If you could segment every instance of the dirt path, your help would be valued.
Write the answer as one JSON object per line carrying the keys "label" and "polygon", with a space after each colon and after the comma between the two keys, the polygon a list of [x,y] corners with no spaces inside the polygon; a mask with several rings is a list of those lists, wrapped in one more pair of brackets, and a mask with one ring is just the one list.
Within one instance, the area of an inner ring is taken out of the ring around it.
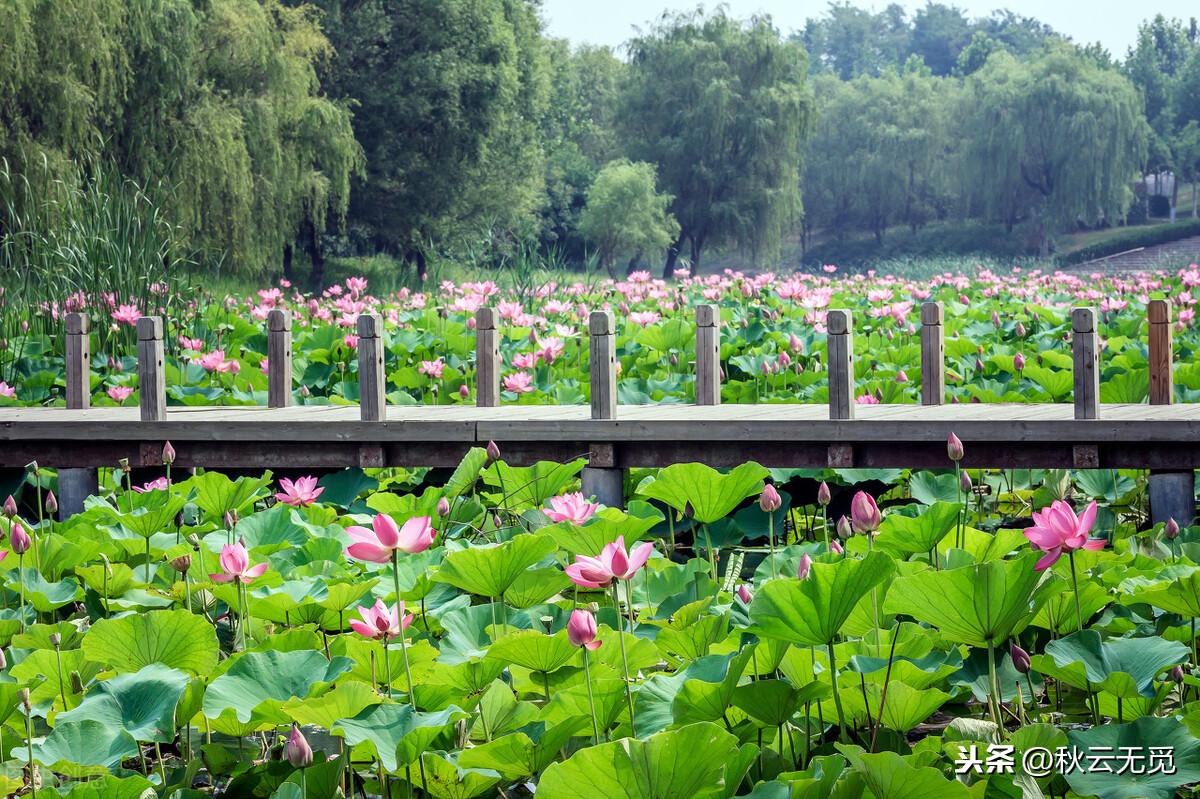
{"label": "dirt path", "polygon": [[1200,235],[1149,247],[1082,264],[1078,264],[1066,267],[1065,271],[1073,271],[1132,272],[1152,269],[1164,266],[1169,262],[1173,265],[1187,259],[1194,263],[1200,262]]}

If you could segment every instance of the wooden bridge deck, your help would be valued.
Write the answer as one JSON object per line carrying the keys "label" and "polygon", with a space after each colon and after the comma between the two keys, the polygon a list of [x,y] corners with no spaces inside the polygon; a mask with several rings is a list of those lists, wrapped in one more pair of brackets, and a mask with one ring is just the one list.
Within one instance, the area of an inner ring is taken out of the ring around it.
{"label": "wooden bridge deck", "polygon": [[405,465],[450,466],[468,449],[495,440],[510,463],[585,456],[594,467],[659,466],[684,460],[731,466],[751,459],[772,467],[948,467],[944,441],[952,431],[965,442],[969,466],[1187,469],[1200,468],[1200,404],[1145,405],[1100,405],[1097,419],[1079,419],[1072,404],[859,405],[854,419],[832,420],[825,404],[708,405],[661,404],[617,407],[611,419],[593,419],[590,406],[387,406],[381,420],[362,421],[359,405],[268,407],[170,407],[161,420],[144,421],[138,408],[0,408],[0,466],[21,466],[32,460],[60,467],[110,466],[125,457],[134,465],[160,465],[163,442],[170,440],[178,453],[178,466],[281,468]]}

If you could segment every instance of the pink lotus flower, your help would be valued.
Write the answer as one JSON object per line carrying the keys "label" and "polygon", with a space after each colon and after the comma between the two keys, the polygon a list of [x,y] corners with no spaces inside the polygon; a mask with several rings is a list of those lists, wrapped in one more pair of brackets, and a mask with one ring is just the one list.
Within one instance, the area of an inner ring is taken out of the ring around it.
{"label": "pink lotus flower", "polygon": [[536,368],[540,357],[538,353],[519,353],[514,356],[512,361],[514,368],[521,370]]}
{"label": "pink lotus flower", "polygon": [[136,327],[137,322],[141,315],[136,305],[130,304],[124,304],[118,306],[115,311],[111,312],[111,318],[118,323]]}
{"label": "pink lotus flower", "polygon": [[362,620],[352,619],[348,622],[354,631],[367,638],[389,640],[400,636],[410,625],[414,618],[412,614],[405,614],[404,601],[400,601],[392,608],[387,607],[382,600],[378,600],[371,608],[361,607],[357,608]]}
{"label": "pink lotus flower", "polygon": [[240,370],[240,364],[235,360],[227,360],[224,350],[218,349],[204,355],[200,358],[193,361],[209,372],[226,373],[230,373],[237,374]]}
{"label": "pink lotus flower", "polygon": [[21,524],[14,522],[11,528],[10,535],[10,545],[13,552],[22,555],[29,550],[32,545],[32,539]]}
{"label": "pink lotus flower", "polygon": [[589,503],[580,491],[548,499],[551,509],[542,512],[554,522],[570,522],[578,525],[582,524],[592,517],[600,507],[598,503]]}
{"label": "pink lotus flower", "polygon": [[346,334],[343,339],[344,346],[349,349],[357,349],[359,341],[359,337],[354,334]]}
{"label": "pink lotus flower", "polygon": [[750,605],[753,599],[753,595],[749,588],[746,584],[739,584],[735,591],[735,595],[742,604],[747,606]]}
{"label": "pink lotus flower", "polygon": [[107,389],[106,393],[110,398],[122,405],[133,393],[133,388],[126,386],[114,386]]}
{"label": "pink lotus flower", "polygon": [[249,555],[244,545],[239,543],[225,545],[222,549],[219,560],[223,573],[209,575],[213,581],[222,583],[233,582],[251,583],[255,579],[259,577],[266,571],[268,564],[264,562],[253,566],[249,566]]}
{"label": "pink lotus flower", "polygon": [[144,493],[152,491],[169,489],[170,485],[166,477],[164,476],[145,483],[140,486],[132,486],[135,493]]}
{"label": "pink lotus flower", "polygon": [[295,507],[304,507],[310,505],[316,501],[325,489],[317,486],[317,478],[313,476],[305,476],[293,481],[287,478],[281,478],[279,482],[281,491],[274,496],[278,501]]}
{"label": "pink lotus flower", "polygon": [[863,534],[874,532],[879,526],[882,520],[882,515],[874,499],[864,491],[858,491],[851,501],[851,519],[854,531]]}
{"label": "pink lotus flower", "polygon": [[306,739],[301,732],[297,723],[293,722],[290,735],[287,740],[284,752],[286,760],[295,768],[306,768],[312,765],[313,759],[313,752]]}
{"label": "pink lotus flower", "polygon": [[560,358],[565,350],[565,346],[561,339],[554,337],[549,337],[543,341],[538,342],[539,349],[537,353],[545,362],[549,364]]}
{"label": "pink lotus flower", "polygon": [[586,610],[577,609],[572,612],[567,625],[568,639],[572,645],[584,648],[593,651],[601,646],[603,642],[596,640],[597,632],[597,626],[594,616]]}
{"label": "pink lotus flower", "polygon": [[431,361],[425,360],[421,360],[418,372],[434,380],[441,380],[445,364],[442,358],[438,357],[437,359]]}
{"label": "pink lotus flower", "polygon": [[798,566],[797,577],[801,580],[805,580],[809,578],[813,562],[811,556],[805,552],[801,557]]}
{"label": "pink lotus flower", "polygon": [[345,530],[354,542],[346,551],[347,556],[360,560],[378,563],[390,562],[394,552],[417,553],[428,549],[435,539],[436,531],[432,526],[431,516],[412,517],[400,528],[388,514],[378,514],[372,521],[372,530],[358,525],[349,527]]}
{"label": "pink lotus flower", "polygon": [[659,313],[651,311],[635,312],[629,315],[630,321],[640,326],[645,327],[658,322],[661,317]]}
{"label": "pink lotus flower", "polygon": [[765,513],[772,513],[780,508],[782,500],[776,488],[771,483],[767,483],[764,488],[760,496],[759,503],[760,509]]}
{"label": "pink lotus flower", "polygon": [[636,546],[631,552],[627,551],[622,534],[615,542],[607,544],[597,557],[576,555],[576,563],[566,566],[565,571],[574,584],[587,588],[605,588],[617,579],[630,580],[646,562],[653,549],[652,542],[644,542]]}
{"label": "pink lotus flower", "polygon": [[528,372],[521,371],[504,376],[503,382],[505,390],[516,393],[528,393],[534,391],[532,384],[532,377]]}
{"label": "pink lotus flower", "polygon": [[1056,500],[1047,508],[1032,514],[1034,525],[1024,530],[1024,534],[1034,547],[1045,553],[1035,566],[1036,570],[1043,570],[1054,564],[1064,552],[1072,552],[1078,549],[1101,550],[1107,543],[1105,539],[1089,539],[1088,535],[1095,521],[1097,510],[1096,502],[1092,501],[1078,517],[1070,504],[1061,500]]}
{"label": "pink lotus flower", "polygon": [[10,398],[15,398],[16,392],[15,387],[8,385],[5,381],[0,381],[0,396]]}

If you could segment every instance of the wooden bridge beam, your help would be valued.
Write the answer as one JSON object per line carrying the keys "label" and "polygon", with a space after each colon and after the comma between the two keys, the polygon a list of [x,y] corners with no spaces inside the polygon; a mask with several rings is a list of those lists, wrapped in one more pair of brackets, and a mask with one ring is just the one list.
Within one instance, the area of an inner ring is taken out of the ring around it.
{"label": "wooden bridge beam", "polygon": [[[89,318],[86,313],[68,313],[65,320],[65,399],[67,409],[82,410],[90,407],[90,331]],[[58,502],[60,519],[65,519],[76,513],[83,512],[85,498],[98,492],[98,474],[94,468],[70,468],[58,470]]]}
{"label": "wooden bridge beam", "polygon": [[268,335],[267,353],[268,385],[268,407],[275,408],[291,407],[293,401],[292,386],[292,316],[290,310],[274,309],[268,313],[267,321]]}
{"label": "wooden bridge beam", "polygon": [[695,307],[696,335],[695,397],[697,405],[712,406],[719,405],[721,401],[720,338],[720,313],[719,306],[712,304],[702,304]]}
{"label": "wooden bridge beam", "polygon": [[942,405],[945,397],[944,346],[944,309],[941,302],[926,302],[921,307],[921,326],[920,335],[921,357],[922,404],[927,406]]}
{"label": "wooden bridge beam", "polygon": [[[616,420],[618,403],[617,390],[615,321],[611,310],[591,311],[589,318],[591,415],[592,420]],[[624,469],[613,466],[612,444],[598,443],[591,446],[589,462],[604,463],[604,466],[586,466],[581,472],[581,487],[585,496],[593,496],[606,506],[624,508]]]}
{"label": "wooden bridge beam", "polygon": [[495,310],[489,307],[478,308],[475,316],[476,326],[476,383],[475,387],[477,407],[495,407],[499,406],[500,386],[500,359],[498,335]]}

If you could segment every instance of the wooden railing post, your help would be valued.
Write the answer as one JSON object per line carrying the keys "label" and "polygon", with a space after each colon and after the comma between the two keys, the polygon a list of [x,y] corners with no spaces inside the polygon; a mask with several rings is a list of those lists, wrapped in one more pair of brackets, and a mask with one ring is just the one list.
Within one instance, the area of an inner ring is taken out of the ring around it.
{"label": "wooden railing post", "polygon": [[[616,351],[614,315],[609,311],[592,311],[589,318],[591,417],[595,420],[614,420],[617,414]],[[607,507],[624,507],[624,470],[616,465],[615,447],[606,443],[592,443],[589,453],[589,465],[581,471],[581,484],[584,495],[594,497]]]}
{"label": "wooden railing post", "polygon": [[268,313],[268,342],[267,346],[268,370],[268,408],[284,408],[292,405],[292,316],[290,310],[274,309]]}
{"label": "wooden railing post", "polygon": [[590,370],[591,414],[593,419],[616,419],[617,395],[615,341],[615,325],[612,311],[592,311],[589,318],[590,344]]}
{"label": "wooden railing post", "polygon": [[484,307],[478,309],[475,316],[476,324],[476,406],[481,407],[495,407],[499,405],[500,379],[500,362],[498,332],[496,328],[496,317],[494,308]]}
{"label": "wooden railing post", "polygon": [[943,405],[945,396],[944,347],[944,310],[941,302],[927,302],[921,305],[921,323],[920,341],[921,345],[922,405]]}
{"label": "wooden railing post", "polygon": [[[65,320],[65,398],[67,410],[82,410],[90,407],[90,341],[89,318],[86,313],[67,313]],[[65,519],[72,515],[83,511],[86,498],[98,491],[98,476],[95,469],[79,468],[59,468],[58,473],[58,502],[60,519]]]}
{"label": "wooden railing post", "polygon": [[712,304],[700,304],[695,308],[696,336],[695,396],[697,405],[719,405],[721,400],[720,355],[720,313],[719,306]]}
{"label": "wooden railing post", "polygon": [[1171,309],[1167,301],[1161,299],[1151,300],[1148,306],[1149,338],[1149,404],[1154,405],[1173,404],[1173,343]]}
{"label": "wooden railing post", "polygon": [[1075,418],[1079,420],[1093,420],[1099,418],[1099,351],[1095,321],[1095,309],[1086,307],[1073,308],[1071,316],[1073,335],[1072,341],[1074,368],[1074,400]]}
{"label": "wooden railing post", "polygon": [[853,356],[853,340],[852,317],[850,310],[835,309],[828,311],[826,323],[828,337],[827,350],[827,360],[829,407],[830,420],[848,420],[854,418],[855,400],[854,394],[855,386]]}
{"label": "wooden railing post", "polygon": [[[1147,307],[1148,329],[1149,404],[1154,405],[1168,405],[1174,403],[1173,374],[1173,340],[1171,307],[1168,301],[1161,299],[1150,300]],[[1166,523],[1172,519],[1182,527],[1191,526],[1195,517],[1195,473],[1190,470],[1151,470],[1148,479],[1148,489],[1151,521],[1155,524]]]}
{"label": "wooden railing post", "polygon": [[382,318],[379,314],[360,314],[357,319],[359,383],[360,393],[360,418],[364,421],[384,421],[386,412],[383,329]]}
{"label": "wooden railing post", "polygon": [[166,417],[164,331],[162,317],[140,317],[137,322],[140,417],[142,421],[163,421]]}

